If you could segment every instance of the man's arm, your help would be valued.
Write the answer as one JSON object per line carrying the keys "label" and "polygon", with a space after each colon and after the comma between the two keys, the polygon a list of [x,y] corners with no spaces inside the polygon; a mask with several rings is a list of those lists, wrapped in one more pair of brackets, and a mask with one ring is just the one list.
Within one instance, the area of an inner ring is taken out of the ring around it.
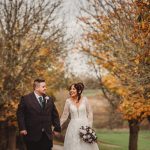
{"label": "man's arm", "polygon": [[25,125],[25,119],[24,121],[25,112],[25,108],[24,97],[21,97],[21,100],[18,106],[17,113],[16,112],[17,116],[17,119],[20,132],[20,134],[26,135],[27,133]]}
{"label": "man's arm", "polygon": [[61,132],[61,128],[60,123],[59,115],[55,105],[53,101],[52,103],[53,103],[52,117],[52,124],[54,127],[54,132]]}

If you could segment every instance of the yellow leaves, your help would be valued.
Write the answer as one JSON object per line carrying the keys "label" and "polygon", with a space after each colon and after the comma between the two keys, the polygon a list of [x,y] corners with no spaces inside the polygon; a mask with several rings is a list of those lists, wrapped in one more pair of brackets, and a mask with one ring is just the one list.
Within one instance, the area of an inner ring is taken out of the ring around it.
{"label": "yellow leaves", "polygon": [[9,124],[13,126],[16,126],[17,125],[16,122],[16,112],[18,104],[18,101],[16,100],[11,100],[9,101],[8,101],[4,104],[3,111],[1,111],[0,121],[8,121],[8,125]]}
{"label": "yellow leaves", "polygon": [[4,106],[5,109],[12,108],[16,109],[18,105],[18,101],[16,100],[12,100],[7,102],[6,102]]}
{"label": "yellow leaves", "polygon": [[[147,117],[149,114],[150,116],[150,105],[147,104],[143,98],[143,97],[138,96],[138,98],[134,97],[130,96],[132,97],[127,97],[127,99],[123,99],[122,103],[120,104],[119,109],[123,114],[124,118],[128,120],[132,119],[136,119],[140,121]],[[149,101],[150,103],[150,100]]]}
{"label": "yellow leaves", "polygon": [[112,68],[112,65],[108,62],[104,63],[103,62],[103,67],[109,70],[113,69]]}
{"label": "yellow leaves", "polygon": [[104,76],[102,80],[105,85],[110,88],[110,89],[119,85],[119,82],[113,75],[109,74],[105,76]]}
{"label": "yellow leaves", "polygon": [[124,87],[121,87],[121,86],[117,89],[117,93],[123,97],[127,96],[129,93],[128,89]]}
{"label": "yellow leaves", "polygon": [[104,39],[104,35],[100,33],[99,34],[96,32],[92,32],[94,33],[88,33],[86,37],[88,39],[92,39],[90,40],[94,43],[92,44],[97,44],[101,43]]}
{"label": "yellow leaves", "polygon": [[[122,4],[121,2],[119,7],[116,7],[116,12],[111,11],[107,15],[103,14],[100,18],[100,21],[95,22],[90,20],[96,20],[95,18],[91,18],[87,24],[88,29],[87,28],[86,32],[83,45],[88,47],[83,50],[89,52],[87,53],[97,59],[96,64],[101,66],[107,69],[110,73],[103,77],[102,81],[105,86],[113,93],[117,94],[121,97],[123,102],[120,105],[119,110],[123,113],[124,117],[129,120],[134,118],[141,120],[148,115],[150,107],[146,102],[143,95],[144,95],[145,84],[143,82],[148,77],[145,77],[147,72],[145,71],[146,65],[150,62],[147,53],[145,56],[145,51],[149,51],[149,44],[148,46],[150,26],[149,22],[150,16],[146,1],[138,1],[136,4],[133,2],[126,3]],[[126,11],[126,6],[129,6],[130,10]],[[119,20],[116,13],[121,14]],[[138,17],[138,22],[133,19],[137,17]],[[146,62],[144,67],[143,62]],[[124,17],[124,15],[127,16],[129,17]],[[98,6],[94,8],[99,8]],[[98,12],[100,15],[100,11],[98,11]],[[87,31],[89,28],[89,33]],[[99,18],[99,16],[96,17]]]}
{"label": "yellow leaves", "polygon": [[135,59],[135,63],[138,65],[140,61],[139,59]]}
{"label": "yellow leaves", "polygon": [[136,12],[138,16],[138,21],[134,23],[135,28],[134,26],[135,32],[134,31],[133,36],[137,39],[134,42],[139,45],[139,46],[144,47],[147,42],[149,39],[150,24],[149,23],[150,15],[149,11],[150,13],[149,7],[150,3],[149,5],[149,0],[145,0],[143,1],[136,1],[137,12]]}
{"label": "yellow leaves", "polygon": [[141,26],[141,27],[143,31],[147,31],[149,27],[149,23],[144,21],[142,21]]}
{"label": "yellow leaves", "polygon": [[47,48],[43,48],[39,50],[39,54],[37,55],[41,56],[45,56],[49,55],[49,49]]}
{"label": "yellow leaves", "polygon": [[133,105],[135,109],[139,109],[141,105],[141,103],[139,102],[135,102],[135,104]]}
{"label": "yellow leaves", "polygon": [[118,79],[112,75],[110,74],[106,75],[105,78],[104,76],[102,80],[105,86],[114,92],[123,97],[127,96],[129,93],[129,89],[128,91],[127,87],[121,86],[121,84],[119,80],[120,79]]}

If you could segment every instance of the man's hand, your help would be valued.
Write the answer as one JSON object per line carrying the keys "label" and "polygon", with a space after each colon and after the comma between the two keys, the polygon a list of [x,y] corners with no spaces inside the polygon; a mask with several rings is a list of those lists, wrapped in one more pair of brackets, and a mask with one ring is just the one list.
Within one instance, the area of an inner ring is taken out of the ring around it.
{"label": "man's hand", "polygon": [[53,133],[56,137],[60,136],[60,133],[55,131],[53,131]]}
{"label": "man's hand", "polygon": [[22,130],[21,132],[20,130],[20,135],[27,135],[27,131],[26,130]]}

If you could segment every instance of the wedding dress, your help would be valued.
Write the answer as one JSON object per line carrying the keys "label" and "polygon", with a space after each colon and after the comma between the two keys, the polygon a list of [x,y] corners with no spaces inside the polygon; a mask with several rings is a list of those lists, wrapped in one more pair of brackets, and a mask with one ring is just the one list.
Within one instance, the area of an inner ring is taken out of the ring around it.
{"label": "wedding dress", "polygon": [[62,114],[60,121],[62,126],[63,124],[67,119],[70,113],[71,117],[71,119],[69,123],[68,127],[66,131],[65,139],[64,144],[64,150],[99,150],[97,143],[90,144],[83,141],[82,140],[79,135],[79,128],[86,125],[92,127],[93,119],[93,114],[90,106],[86,97],[82,97],[80,101],[80,105],[77,107],[71,99],[69,98],[66,100],[63,113]]}

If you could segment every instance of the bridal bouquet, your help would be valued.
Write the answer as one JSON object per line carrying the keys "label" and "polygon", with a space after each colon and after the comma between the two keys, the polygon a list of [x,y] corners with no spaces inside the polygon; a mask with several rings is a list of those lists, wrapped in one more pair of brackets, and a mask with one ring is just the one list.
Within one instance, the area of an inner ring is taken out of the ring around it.
{"label": "bridal bouquet", "polygon": [[91,127],[87,126],[81,126],[81,128],[79,130],[79,134],[81,138],[84,142],[92,144],[92,143],[97,142],[97,137],[95,132]]}

